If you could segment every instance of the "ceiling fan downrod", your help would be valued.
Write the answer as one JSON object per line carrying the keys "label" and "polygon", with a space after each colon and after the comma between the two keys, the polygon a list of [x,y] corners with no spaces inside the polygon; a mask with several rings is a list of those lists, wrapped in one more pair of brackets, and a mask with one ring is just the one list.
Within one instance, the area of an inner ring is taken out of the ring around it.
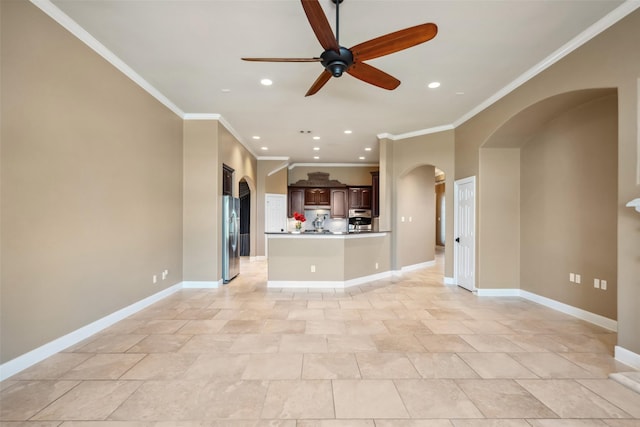
{"label": "ceiling fan downrod", "polygon": [[339,53],[332,50],[327,50],[321,55],[322,61],[321,62],[325,69],[331,73],[333,77],[340,77],[353,63],[353,56],[350,50],[349,50],[339,45],[339,7],[343,0],[331,0],[336,6],[336,24],[335,33],[336,41],[339,47]]}

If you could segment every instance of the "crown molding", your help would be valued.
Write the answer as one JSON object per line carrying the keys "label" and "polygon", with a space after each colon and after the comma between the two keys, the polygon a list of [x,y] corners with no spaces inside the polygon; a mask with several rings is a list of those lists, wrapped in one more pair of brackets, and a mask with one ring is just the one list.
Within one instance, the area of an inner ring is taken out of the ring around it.
{"label": "crown molding", "polygon": [[456,120],[453,124],[454,128],[459,126],[479,113],[534,77],[539,74],[571,53],[640,7],[640,1],[634,0],[626,0],[626,1],[551,54],[480,104]]}
{"label": "crown molding", "polygon": [[185,113],[158,90],[143,78],[113,53],[56,6],[48,0],[31,0],[32,3],[41,10],[106,60],[152,96],[178,116],[183,117]]}
{"label": "crown molding", "polygon": [[185,113],[183,116],[183,120],[218,120],[222,119],[220,114],[198,113]]}
{"label": "crown molding", "polygon": [[443,132],[443,131],[452,130],[455,128],[452,124],[446,124],[448,125],[443,125],[411,132],[395,135],[388,133],[382,133],[377,135],[377,139],[389,139],[394,141],[406,139],[429,134]]}
{"label": "crown molding", "polygon": [[290,170],[296,167],[314,167],[318,166],[323,167],[377,167],[380,165],[377,163],[293,163],[288,166]]}
{"label": "crown molding", "polygon": [[291,158],[287,156],[261,156],[256,159],[258,160],[276,161],[280,160],[283,161],[287,161]]}

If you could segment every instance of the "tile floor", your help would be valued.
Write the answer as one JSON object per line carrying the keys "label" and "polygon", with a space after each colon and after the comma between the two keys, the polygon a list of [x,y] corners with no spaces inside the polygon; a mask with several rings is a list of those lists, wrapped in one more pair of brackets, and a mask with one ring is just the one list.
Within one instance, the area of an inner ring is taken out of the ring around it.
{"label": "tile floor", "polygon": [[616,336],[611,332],[519,298],[479,298],[457,287],[443,285],[441,256],[434,267],[344,290],[266,289],[266,263],[243,260],[239,277],[219,290],[183,290],[106,330],[0,383],[2,426],[125,427],[193,427],[238,426],[329,427],[345,426],[410,427],[625,427],[640,426],[640,394],[608,378],[609,373],[632,370],[611,358]]}

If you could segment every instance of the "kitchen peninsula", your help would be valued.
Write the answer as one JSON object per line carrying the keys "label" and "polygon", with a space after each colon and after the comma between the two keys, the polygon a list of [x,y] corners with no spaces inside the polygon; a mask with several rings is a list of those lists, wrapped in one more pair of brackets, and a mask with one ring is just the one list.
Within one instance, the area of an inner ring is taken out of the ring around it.
{"label": "kitchen peninsula", "polygon": [[326,233],[305,232],[300,234],[288,233],[267,233],[268,255],[268,287],[329,288],[344,288],[390,276],[390,232]]}

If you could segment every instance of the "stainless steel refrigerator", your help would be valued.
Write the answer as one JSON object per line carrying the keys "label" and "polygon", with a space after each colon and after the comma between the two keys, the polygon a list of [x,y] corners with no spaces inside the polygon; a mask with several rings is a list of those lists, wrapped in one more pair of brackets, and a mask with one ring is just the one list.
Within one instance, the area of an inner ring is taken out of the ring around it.
{"label": "stainless steel refrigerator", "polygon": [[240,200],[231,196],[223,196],[222,237],[223,235],[222,254],[222,276],[224,283],[227,283],[239,274],[240,252],[240,241],[239,237],[240,229]]}

